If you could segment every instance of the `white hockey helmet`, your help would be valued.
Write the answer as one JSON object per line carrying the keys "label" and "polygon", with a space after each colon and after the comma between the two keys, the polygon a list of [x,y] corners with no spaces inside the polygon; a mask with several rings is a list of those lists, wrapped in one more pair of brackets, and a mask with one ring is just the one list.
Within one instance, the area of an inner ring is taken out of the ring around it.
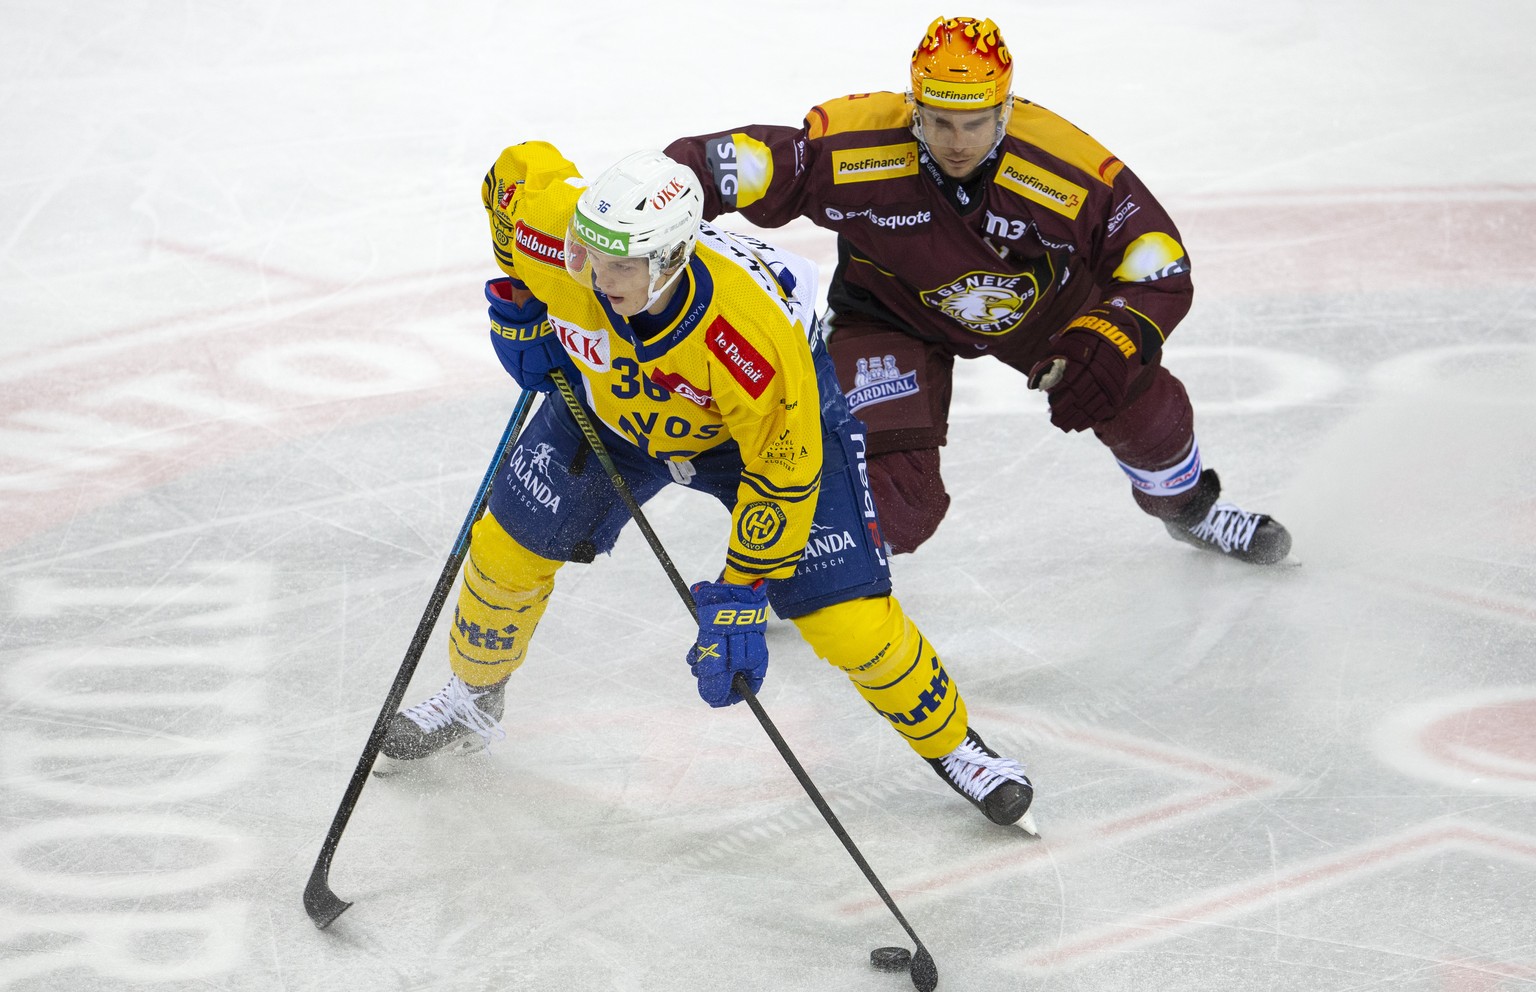
{"label": "white hockey helmet", "polygon": [[703,210],[703,194],[695,173],[659,151],[647,150],[630,154],[602,173],[581,193],[566,233],[565,254],[567,272],[587,286],[593,285],[590,251],[616,258],[647,258],[649,263],[649,307],[679,277],[696,243]]}

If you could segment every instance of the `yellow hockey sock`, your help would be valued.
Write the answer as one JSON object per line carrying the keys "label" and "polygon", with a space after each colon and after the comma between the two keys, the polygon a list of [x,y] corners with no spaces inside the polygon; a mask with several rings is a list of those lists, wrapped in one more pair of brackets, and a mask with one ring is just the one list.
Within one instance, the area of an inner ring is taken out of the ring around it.
{"label": "yellow hockey sock", "polygon": [[964,700],[930,644],[892,596],[859,599],[829,606],[793,621],[818,655],[845,672],[863,698],[895,728],[921,757],[938,758],[949,754],[965,737],[968,718]]}
{"label": "yellow hockey sock", "polygon": [[470,687],[483,687],[502,681],[523,662],[528,644],[546,607],[561,562],[543,558],[521,547],[488,512],[474,525],[450,637],[450,665],[455,674]]}

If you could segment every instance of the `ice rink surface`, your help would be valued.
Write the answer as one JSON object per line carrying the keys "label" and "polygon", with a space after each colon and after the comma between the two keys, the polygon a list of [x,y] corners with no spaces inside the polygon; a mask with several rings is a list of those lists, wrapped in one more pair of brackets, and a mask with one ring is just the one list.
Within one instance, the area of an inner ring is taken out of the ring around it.
{"label": "ice rink surface", "polygon": [[[944,655],[989,743],[1027,762],[1043,840],[990,826],[944,786],[785,625],[774,625],[764,704],[935,957],[945,991],[1502,992],[1536,987],[1536,69],[1536,6],[1510,2],[1045,2],[956,11],[917,3],[594,5],[88,2],[0,8],[0,989],[194,992],[868,990],[910,988],[866,964],[871,947],[907,942],[745,709],[705,708],[682,661],[693,628],[638,533],[626,532],[613,558],[567,569],[510,699],[524,717],[492,752],[369,781],[336,857],[330,882],[354,907],[322,933],[299,906],[305,878],[517,395],[486,344],[481,283],[495,272],[477,191],[503,145],[547,138],[593,174],[630,149],[746,122],[796,123],[811,104],[849,92],[904,88],[906,58],[932,16],[970,13],[997,18],[1017,60],[1015,91],[1067,116],[1123,158],[1169,206],[1190,247],[1198,296],[1165,354],[1194,397],[1201,445],[1232,499],[1287,523],[1300,567],[1259,570],[1197,554],[1136,511],[1114,462],[1091,438],[1058,434],[1014,374],[965,365],[944,469],[956,503],[935,540],[895,564],[898,595]],[[713,503],[676,488],[651,503],[651,520],[687,577],[713,575],[723,555],[725,517]],[[408,698],[421,699],[447,679],[441,633],[430,643]],[[807,225],[770,235],[831,267],[831,237]]]}

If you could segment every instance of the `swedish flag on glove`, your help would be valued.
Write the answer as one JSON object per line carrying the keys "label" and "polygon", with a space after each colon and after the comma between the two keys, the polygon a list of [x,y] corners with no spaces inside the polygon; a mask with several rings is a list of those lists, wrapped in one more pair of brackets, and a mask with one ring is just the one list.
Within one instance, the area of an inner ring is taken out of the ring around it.
{"label": "swedish flag on glove", "polygon": [[761,579],[748,586],[716,582],[700,582],[691,587],[699,625],[698,638],[687,658],[702,699],[713,707],[727,706],[743,700],[732,684],[737,672],[743,673],[753,694],[759,690],[766,674],[768,655],[765,638],[768,609],[766,583]]}

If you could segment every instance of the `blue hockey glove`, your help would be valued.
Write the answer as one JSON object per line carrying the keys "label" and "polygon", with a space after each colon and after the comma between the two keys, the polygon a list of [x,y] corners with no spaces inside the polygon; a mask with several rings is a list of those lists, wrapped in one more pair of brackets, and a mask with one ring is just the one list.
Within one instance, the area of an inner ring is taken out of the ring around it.
{"label": "blue hockey glove", "polygon": [[497,355],[507,372],[524,388],[553,394],[557,388],[548,373],[557,368],[564,370],[568,380],[574,381],[578,374],[547,319],[547,308],[518,280],[504,277],[487,281],[485,288],[486,299],[490,303],[491,339]]}
{"label": "blue hockey glove", "polygon": [[768,655],[765,638],[768,607],[765,581],[759,580],[749,586],[703,581],[692,586],[699,626],[697,642],[689,652],[687,660],[696,679],[701,698],[714,708],[739,703],[743,698],[731,685],[736,672],[745,672],[751,691],[757,693],[767,672]]}

